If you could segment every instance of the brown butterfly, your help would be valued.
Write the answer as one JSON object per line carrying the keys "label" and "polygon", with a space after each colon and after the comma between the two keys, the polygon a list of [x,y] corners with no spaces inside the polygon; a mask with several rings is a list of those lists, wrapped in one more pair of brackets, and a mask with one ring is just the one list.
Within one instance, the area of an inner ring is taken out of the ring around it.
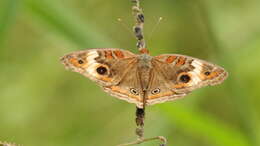
{"label": "brown butterfly", "polygon": [[218,66],[199,59],[187,56],[175,54],[165,54],[153,57],[149,55],[145,49],[142,54],[134,54],[126,50],[114,48],[106,48],[102,49],[92,49],[73,52],[62,57],[61,61],[65,66],[66,68],[83,75],[98,83],[105,91],[118,98],[135,104],[140,108],[144,108],[144,106],[171,101],[183,97],[195,89],[209,85],[214,85],[219,84],[225,80],[228,74],[224,69]]}

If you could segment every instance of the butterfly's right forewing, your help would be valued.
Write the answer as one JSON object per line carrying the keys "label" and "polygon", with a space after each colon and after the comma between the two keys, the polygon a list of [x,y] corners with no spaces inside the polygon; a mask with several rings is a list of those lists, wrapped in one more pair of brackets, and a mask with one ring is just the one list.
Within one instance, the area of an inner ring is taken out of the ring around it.
{"label": "butterfly's right forewing", "polygon": [[66,68],[79,73],[85,76],[98,83],[102,86],[113,85],[118,83],[124,75],[128,67],[131,66],[136,59],[136,55],[128,51],[114,48],[108,49],[104,48],[106,49],[91,49],[80,51],[76,51],[66,55],[61,58],[61,62],[65,65]]}

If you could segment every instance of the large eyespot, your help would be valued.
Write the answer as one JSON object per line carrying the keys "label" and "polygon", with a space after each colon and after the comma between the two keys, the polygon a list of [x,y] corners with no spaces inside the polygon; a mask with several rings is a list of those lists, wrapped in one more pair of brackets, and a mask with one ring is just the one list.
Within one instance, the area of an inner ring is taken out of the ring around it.
{"label": "large eyespot", "polygon": [[84,62],[84,61],[80,59],[81,60],[78,60],[79,65],[80,64],[83,64]]}
{"label": "large eyespot", "polygon": [[99,66],[96,70],[98,74],[103,75],[107,73],[107,68],[103,66]]}
{"label": "large eyespot", "polygon": [[160,89],[158,88],[154,89],[150,92],[153,94],[157,94],[160,93]]}
{"label": "large eyespot", "polygon": [[130,92],[135,95],[139,95],[139,94],[138,90],[134,88],[130,88]]}
{"label": "large eyespot", "polygon": [[188,83],[191,79],[191,77],[187,74],[183,74],[179,77],[179,81],[183,83]]}

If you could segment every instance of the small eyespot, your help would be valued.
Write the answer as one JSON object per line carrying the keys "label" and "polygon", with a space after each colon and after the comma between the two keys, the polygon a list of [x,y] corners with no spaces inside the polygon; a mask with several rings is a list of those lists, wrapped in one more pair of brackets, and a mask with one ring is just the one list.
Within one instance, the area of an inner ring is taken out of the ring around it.
{"label": "small eyespot", "polygon": [[208,76],[212,73],[208,71],[207,71],[203,73],[207,76]]}
{"label": "small eyespot", "polygon": [[85,62],[82,60],[78,60],[79,65],[80,64],[83,64]]}
{"label": "small eyespot", "polygon": [[101,66],[96,69],[96,70],[98,74],[103,75],[107,72],[107,71],[106,67],[102,66]]}
{"label": "small eyespot", "polygon": [[188,83],[191,79],[189,75],[185,74],[184,74],[180,76],[179,80],[184,83]]}
{"label": "small eyespot", "polygon": [[152,94],[156,94],[160,93],[160,89],[158,88],[155,89],[151,91]]}
{"label": "small eyespot", "polygon": [[130,92],[135,95],[139,95],[139,91],[138,93],[137,89],[133,88],[130,88]]}

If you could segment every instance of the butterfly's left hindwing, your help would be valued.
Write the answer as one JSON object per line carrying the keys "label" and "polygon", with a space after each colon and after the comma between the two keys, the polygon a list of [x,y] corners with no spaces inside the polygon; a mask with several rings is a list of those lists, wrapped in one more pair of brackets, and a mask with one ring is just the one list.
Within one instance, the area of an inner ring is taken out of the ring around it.
{"label": "butterfly's left hindwing", "polygon": [[178,93],[173,90],[172,90],[171,86],[166,79],[162,73],[163,72],[159,72],[158,68],[153,68],[150,73],[151,77],[150,83],[147,91],[146,104],[147,105],[151,105],[159,103],[162,103],[167,101],[171,101],[177,99],[186,95],[188,93]]}

